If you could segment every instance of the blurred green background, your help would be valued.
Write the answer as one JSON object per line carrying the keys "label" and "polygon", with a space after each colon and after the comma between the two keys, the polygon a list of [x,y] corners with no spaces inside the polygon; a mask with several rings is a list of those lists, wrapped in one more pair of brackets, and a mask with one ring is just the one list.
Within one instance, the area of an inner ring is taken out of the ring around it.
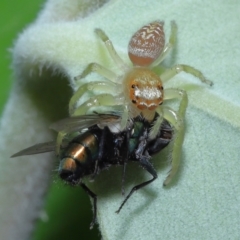
{"label": "blurred green background", "polygon": [[[88,196],[84,193],[82,189],[75,187],[75,188],[67,186],[55,177],[53,177],[53,182],[47,195],[44,209],[47,214],[44,220],[39,220],[36,224],[36,229],[31,239],[36,240],[49,240],[54,238],[59,240],[92,239],[100,239],[101,237],[96,227],[90,231],[89,226],[92,216],[90,201]],[[30,23],[35,19],[39,11],[42,7],[45,1],[41,0],[30,0],[12,1],[2,0],[0,4],[0,25],[0,54],[1,58],[0,65],[1,72],[0,89],[0,114],[2,114],[10,92],[11,85],[13,81],[12,75],[12,71],[10,67],[11,61],[11,54],[9,50],[12,46],[19,33]]]}

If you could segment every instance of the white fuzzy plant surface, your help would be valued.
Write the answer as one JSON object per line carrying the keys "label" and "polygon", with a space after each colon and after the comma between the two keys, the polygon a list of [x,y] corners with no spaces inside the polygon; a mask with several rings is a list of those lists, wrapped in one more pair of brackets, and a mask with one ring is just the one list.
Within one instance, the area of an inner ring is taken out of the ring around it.
{"label": "white fuzzy plant surface", "polygon": [[[103,240],[154,239],[240,239],[240,82],[240,73],[239,69],[240,57],[239,39],[240,1],[176,0],[146,1],[132,0],[97,1],[65,0],[48,0],[35,22],[21,33],[13,48],[13,65],[15,81],[10,97],[2,116],[0,130],[0,233],[1,239],[27,239],[32,231],[54,168],[53,162],[54,158],[53,154],[40,155],[10,159],[13,153],[36,143],[48,141],[54,139],[48,127],[50,123],[67,115],[67,106],[71,93],[70,89],[77,90],[73,78],[80,73],[89,62],[97,62],[111,69],[116,69],[103,45],[94,32],[94,28],[101,28],[106,32],[124,61],[130,62],[127,55],[127,44],[133,33],[145,24],[157,19],[165,20],[165,30],[168,38],[170,30],[170,21],[175,20],[178,27],[177,46],[163,64],[169,67],[177,63],[188,64],[202,71],[207,78],[214,82],[213,88],[206,86],[190,75],[181,73],[168,83],[167,87],[172,86],[188,90],[189,102],[186,117],[186,133],[182,151],[180,172],[172,185],[164,189],[162,184],[167,174],[169,164],[166,163],[168,148],[152,161],[158,173],[158,179],[132,196],[119,214],[115,213],[123,199],[121,195],[121,168],[114,167],[102,172],[94,183],[90,183],[89,187],[98,194],[98,221]],[[126,193],[133,186],[151,177],[136,165],[132,164],[127,168]],[[97,75],[93,74],[89,78],[96,79]]]}

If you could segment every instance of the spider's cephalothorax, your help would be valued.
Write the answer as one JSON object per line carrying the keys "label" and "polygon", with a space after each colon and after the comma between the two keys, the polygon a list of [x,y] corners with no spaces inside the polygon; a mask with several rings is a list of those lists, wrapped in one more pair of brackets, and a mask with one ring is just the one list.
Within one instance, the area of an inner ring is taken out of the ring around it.
{"label": "spider's cephalothorax", "polygon": [[[107,81],[91,81],[88,83],[82,84],[72,97],[69,104],[69,111],[71,116],[77,116],[92,113],[96,110],[98,113],[111,112],[117,112],[122,114],[119,131],[125,130],[130,119],[142,115],[147,121],[152,122],[156,113],[160,116],[154,122],[151,130],[149,134],[149,138],[153,139],[157,134],[161,126],[163,119],[165,119],[173,125],[176,131],[172,147],[173,147],[170,162],[171,160],[172,168],[163,184],[166,185],[170,182],[177,171],[179,164],[180,155],[184,137],[184,124],[183,122],[188,102],[186,91],[175,88],[163,89],[164,83],[171,79],[177,74],[183,71],[193,75],[200,79],[204,83],[212,86],[212,82],[206,79],[200,71],[188,65],[179,64],[164,70],[159,76],[154,72],[154,68],[162,62],[175,44],[177,28],[175,21],[171,22],[171,30],[169,42],[165,45],[165,36],[163,28],[164,23],[161,21],[155,21],[143,27],[134,34],[129,43],[128,54],[133,66],[126,65],[117,53],[107,35],[100,29],[96,29],[96,32],[104,43],[112,59],[118,66],[123,73],[119,75],[105,68],[97,63],[90,63],[81,74],[74,79],[79,80],[85,77],[92,72],[95,72],[107,79]],[[176,98],[180,99],[179,111],[175,111],[163,104],[167,100]],[[92,95],[86,102],[83,97],[87,93]],[[59,143],[63,135],[60,134]]]}
{"label": "spider's cephalothorax", "polygon": [[[128,102],[128,107],[131,113],[136,113],[133,115],[138,115],[141,113],[147,120],[151,121],[155,114],[155,110],[158,106],[162,104],[163,100],[163,93],[164,95],[162,83],[159,77],[152,71],[146,68],[137,67],[132,69],[126,74],[123,83],[124,88],[126,102]],[[130,116],[133,117],[137,116]]]}

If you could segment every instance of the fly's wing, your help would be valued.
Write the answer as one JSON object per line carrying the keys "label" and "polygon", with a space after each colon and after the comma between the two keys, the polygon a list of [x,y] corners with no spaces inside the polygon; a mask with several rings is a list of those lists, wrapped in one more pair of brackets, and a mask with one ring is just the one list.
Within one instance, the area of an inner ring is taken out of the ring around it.
{"label": "fly's wing", "polygon": [[16,157],[28,155],[30,155],[42,153],[48,152],[55,151],[56,145],[57,144],[53,141],[49,142],[36,144],[32,146],[22,150],[18,152],[11,156],[11,158]]}
{"label": "fly's wing", "polygon": [[79,116],[75,116],[63,119],[57,122],[53,123],[50,127],[52,129],[58,132],[62,131],[66,133],[70,133],[80,131],[84,129],[88,128],[94,125],[106,126],[116,124],[120,122],[121,118],[119,115],[113,114],[99,114],[95,114],[83,115]]}
{"label": "fly's wing", "polygon": [[[66,133],[71,133],[83,130],[97,124],[107,126],[115,123],[119,123],[120,119],[120,115],[109,113],[111,114],[99,114],[97,113],[95,114],[72,117],[60,120],[49,127],[58,132],[62,131]],[[56,143],[52,141],[50,142],[42,143],[34,145],[28,148],[24,149],[17,153],[11,156],[12,158],[27,155],[39,154],[40,153],[55,151],[56,147]]]}

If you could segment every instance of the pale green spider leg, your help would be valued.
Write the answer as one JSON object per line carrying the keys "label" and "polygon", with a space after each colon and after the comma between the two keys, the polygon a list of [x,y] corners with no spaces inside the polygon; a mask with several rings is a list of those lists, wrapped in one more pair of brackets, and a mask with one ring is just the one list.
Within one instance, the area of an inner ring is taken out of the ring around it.
{"label": "pale green spider leg", "polygon": [[107,36],[103,30],[99,29],[95,29],[95,31],[98,35],[100,38],[104,43],[110,55],[113,60],[118,66],[119,68],[123,70],[127,70],[129,68],[123,61],[117,53],[111,41],[108,36]]}
{"label": "pale green spider leg", "polygon": [[156,110],[156,111],[158,114],[159,115],[157,119],[153,124],[153,126],[150,131],[149,136],[150,139],[154,139],[158,133],[163,119],[165,119],[171,123],[177,131],[181,127],[182,121],[178,113],[169,107],[165,106],[159,106]]}
{"label": "pale green spider leg", "polygon": [[129,110],[127,104],[123,102],[122,104],[123,106],[123,110],[121,118],[120,127],[120,131],[124,131],[122,130],[126,129],[129,119]]}
{"label": "pale green spider leg", "polygon": [[211,86],[213,85],[213,82],[209,80],[208,81],[202,73],[202,72],[188,65],[180,64],[178,64],[173,67],[166,70],[160,75],[160,77],[163,83],[167,82],[169,80],[182,71],[192,75],[196,77],[202,82],[207,84]]}
{"label": "pale green spider leg", "polygon": [[164,93],[164,100],[172,99],[176,98],[180,98],[181,100],[178,112],[176,112],[169,107],[165,106],[159,106],[156,110],[156,111],[159,115],[159,117],[154,123],[149,135],[150,138],[154,138],[160,128],[162,120],[165,119],[171,123],[174,127],[175,129],[175,133],[172,142],[171,168],[167,177],[163,184],[165,186],[169,184],[170,183],[177,172],[179,167],[180,161],[181,151],[184,138],[184,122],[183,122],[185,115],[186,110],[188,103],[188,98],[186,92],[182,90],[176,89],[166,89]]}
{"label": "pale green spider leg", "polygon": [[[165,186],[169,184],[176,173],[178,169],[180,161],[180,157],[181,149],[183,143],[184,137],[184,122],[183,122],[185,115],[186,110],[188,103],[188,98],[186,92],[182,90],[176,89],[166,89],[164,92],[164,100],[176,98],[181,98],[179,109],[177,113],[179,118],[182,119],[177,126],[175,136],[173,142],[172,158],[171,165],[171,169],[163,185]],[[198,70],[190,66],[186,65],[177,65],[173,67],[169,69],[168,69],[159,76],[164,84],[166,82],[175,76],[177,74],[183,71],[187,73],[191,74],[198,78],[202,82],[207,84],[211,86],[213,83],[205,78],[203,74]],[[164,113],[164,118],[166,118],[170,123],[174,124],[169,118],[168,120],[166,116]]]}
{"label": "pale green spider leg", "polygon": [[[96,111],[99,113],[103,113],[102,112],[101,108],[106,106],[109,108],[109,112],[114,112],[114,106],[117,105],[122,105],[123,103],[123,99],[122,97],[114,96],[111,94],[99,94],[99,95],[92,97],[76,108],[73,113],[72,116],[78,116],[88,114],[93,112]],[[99,108],[99,110],[96,110],[96,108]],[[92,108],[92,112],[91,110]]]}
{"label": "pale green spider leg", "polygon": [[[174,123],[166,114],[164,114],[164,118],[166,118],[169,122],[173,124],[176,129],[174,136],[172,148],[171,164],[171,168],[166,179],[165,180],[163,184],[165,186],[169,184],[170,183],[177,172],[179,167],[182,148],[182,143],[183,145],[185,131],[184,122],[185,114],[188,103],[188,98],[187,94],[184,90],[174,89],[166,89],[165,92],[165,100],[170,99],[179,98],[181,99],[178,112],[177,113],[177,122]],[[169,114],[170,112],[171,111],[169,107]]]}
{"label": "pale green spider leg", "polygon": [[100,81],[98,82],[90,82],[82,85],[74,94],[71,98],[69,104],[69,114],[72,115],[74,111],[76,104],[77,103],[79,99],[81,99],[84,94],[89,93],[94,93],[94,92],[99,95],[99,93],[112,93],[117,92],[117,84],[108,81],[102,82],[104,81]]}
{"label": "pale green spider leg", "polygon": [[154,139],[158,133],[162,122],[163,120],[163,108],[164,107],[161,106],[157,107],[156,111],[158,114],[159,115],[155,122],[154,122],[149,134],[149,138],[152,139]]}
{"label": "pale green spider leg", "polygon": [[76,116],[88,114],[94,112],[102,113],[107,112],[117,112],[115,111],[121,112],[121,118],[120,127],[119,131],[123,131],[127,126],[129,117],[129,110],[127,106],[127,104],[125,104],[124,97],[119,94],[120,95],[104,94],[99,94],[99,95],[92,97],[76,108],[72,114],[72,116]]}
{"label": "pale green spider leg", "polygon": [[152,68],[158,65],[163,61],[170,51],[174,46],[176,42],[177,29],[177,25],[176,25],[175,21],[171,21],[171,31],[169,39],[169,42],[167,43],[159,57],[150,65],[150,68]]}
{"label": "pale green spider leg", "polygon": [[113,72],[104,67],[97,63],[91,63],[87,65],[87,66],[81,74],[75,77],[74,78],[75,81],[77,81],[85,77],[90,74],[90,73],[95,72],[109,80],[113,82],[116,82],[117,78],[117,75]]}
{"label": "pale green spider leg", "polygon": [[58,157],[60,154],[61,146],[63,142],[63,140],[67,134],[66,132],[62,131],[58,132],[58,133],[56,141],[56,147],[55,152],[56,150],[56,156]]}

